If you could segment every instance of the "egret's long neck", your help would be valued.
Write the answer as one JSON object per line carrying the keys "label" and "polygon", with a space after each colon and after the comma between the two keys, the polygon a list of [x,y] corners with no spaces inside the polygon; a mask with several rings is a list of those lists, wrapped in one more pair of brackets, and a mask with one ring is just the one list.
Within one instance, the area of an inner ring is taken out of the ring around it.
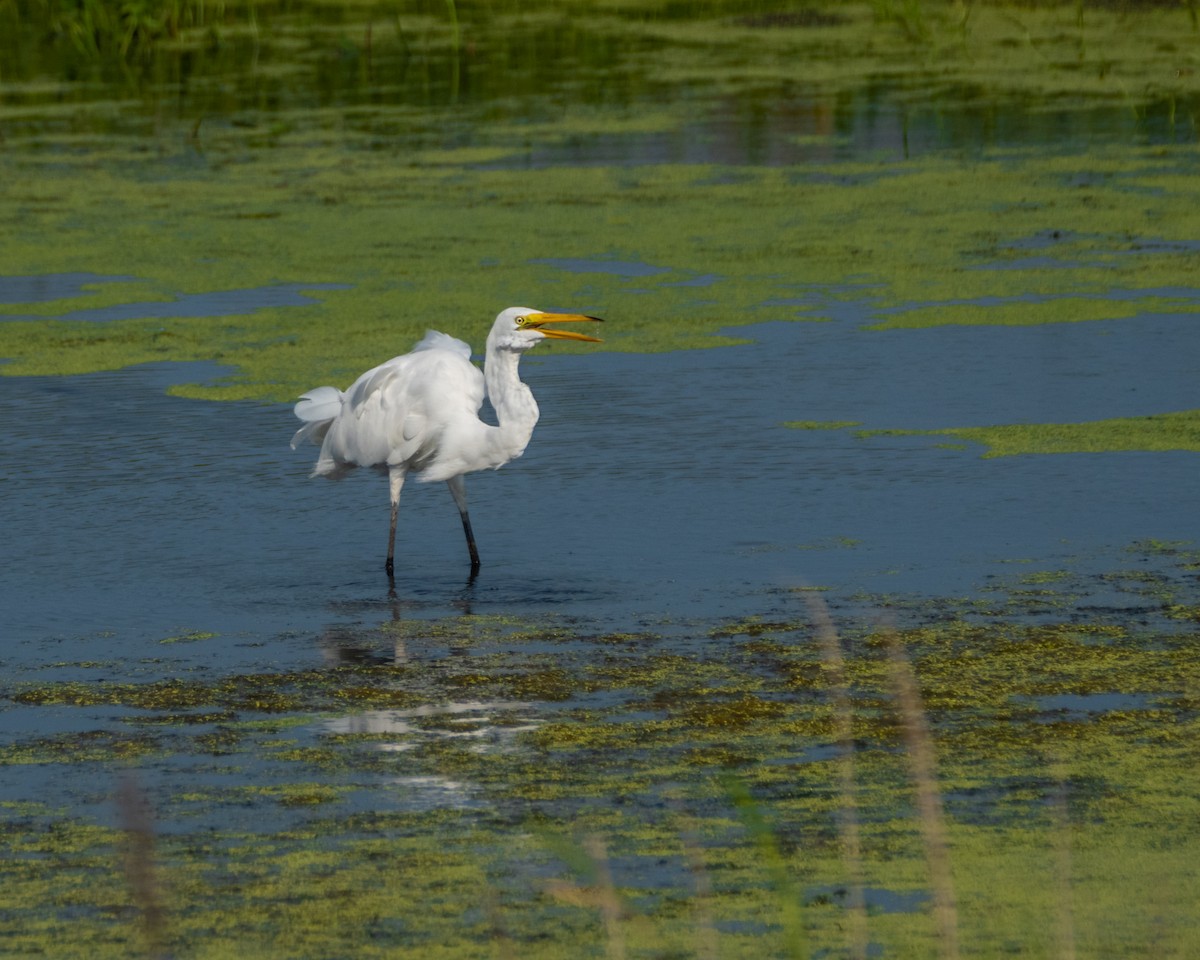
{"label": "egret's long neck", "polygon": [[523,453],[539,417],[539,409],[531,391],[519,378],[518,368],[520,353],[512,350],[491,348],[489,344],[484,371],[487,394],[495,410],[499,426],[497,440],[507,459],[518,457]]}

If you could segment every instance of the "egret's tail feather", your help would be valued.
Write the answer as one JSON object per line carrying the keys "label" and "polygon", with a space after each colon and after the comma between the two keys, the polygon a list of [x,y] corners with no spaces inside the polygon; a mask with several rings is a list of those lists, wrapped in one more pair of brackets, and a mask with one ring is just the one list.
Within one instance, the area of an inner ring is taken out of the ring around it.
{"label": "egret's tail feather", "polygon": [[335,480],[339,480],[356,469],[355,465],[343,463],[330,458],[319,458],[310,474],[310,478],[325,477]]}
{"label": "egret's tail feather", "polygon": [[342,392],[333,387],[326,386],[317,388],[302,395],[294,408],[294,414],[305,423],[295,434],[291,442],[291,448],[295,449],[302,441],[309,440],[318,445],[322,442],[334,419],[340,413],[342,404]]}
{"label": "egret's tail feather", "polygon": [[322,386],[307,392],[300,397],[294,408],[295,415],[300,419],[307,422],[330,420],[337,416],[341,409],[343,393],[332,386]]}
{"label": "egret's tail feather", "polygon": [[310,440],[315,444],[321,444],[333,421],[327,420],[307,423],[296,432],[291,441],[291,449],[296,449],[303,441]]}

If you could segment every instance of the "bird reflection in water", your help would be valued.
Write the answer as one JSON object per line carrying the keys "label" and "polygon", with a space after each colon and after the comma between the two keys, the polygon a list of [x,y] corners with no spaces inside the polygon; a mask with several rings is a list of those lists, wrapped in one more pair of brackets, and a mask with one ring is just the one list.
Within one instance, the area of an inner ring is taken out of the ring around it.
{"label": "bird reflection in water", "polygon": [[[506,752],[517,748],[517,737],[542,725],[527,701],[465,700],[422,703],[411,707],[365,709],[320,722],[323,733],[364,737],[370,750],[401,755],[427,744],[456,740],[464,742],[467,750],[478,753]],[[410,651],[410,643],[419,643],[425,621],[401,618],[403,604],[391,594],[391,618],[374,630],[351,624],[329,626],[318,640],[324,661],[329,668],[420,665],[421,650]],[[425,773],[390,777],[387,782],[406,791],[407,802],[419,808],[475,806],[475,785]],[[436,656],[472,657],[477,651],[469,632],[458,639],[438,638]],[[377,644],[380,634],[389,636],[390,650]],[[463,616],[470,617],[469,599],[462,603]]]}

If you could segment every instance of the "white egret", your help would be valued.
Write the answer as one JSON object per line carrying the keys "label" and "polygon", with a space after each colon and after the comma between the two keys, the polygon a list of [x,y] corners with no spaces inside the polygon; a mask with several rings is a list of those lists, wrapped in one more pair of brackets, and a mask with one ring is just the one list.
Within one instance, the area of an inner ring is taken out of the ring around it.
{"label": "white egret", "polygon": [[[521,354],[546,338],[601,342],[596,338],[550,325],[588,321],[599,322],[599,318],[575,314],[544,313],[531,308],[511,307],[499,313],[487,338],[484,372],[472,364],[469,344],[431,329],[410,353],[392,359],[364,373],[344,392],[326,385],[303,394],[293,411],[304,424],[291,440],[293,449],[305,438],[322,445],[312,476],[338,476],[355,467],[373,467],[388,471],[391,509],[386,571],[391,578],[394,571],[394,549],[400,491],[409,472],[422,481],[446,481],[460,513],[470,555],[472,577],[478,572],[480,561],[468,515],[463,474],[487,468],[495,469],[523,454],[540,414],[531,390],[519,379],[518,365]],[[486,394],[496,413],[498,427],[486,423],[477,416]]]}

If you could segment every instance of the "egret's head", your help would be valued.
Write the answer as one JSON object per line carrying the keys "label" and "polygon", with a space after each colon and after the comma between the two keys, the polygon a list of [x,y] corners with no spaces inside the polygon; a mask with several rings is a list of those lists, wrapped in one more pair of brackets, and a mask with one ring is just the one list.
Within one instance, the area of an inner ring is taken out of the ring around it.
{"label": "egret's head", "polygon": [[560,339],[593,342],[602,342],[597,338],[571,331],[558,329],[557,324],[584,322],[601,322],[600,318],[577,314],[548,313],[525,307],[511,307],[498,314],[489,337],[489,344],[499,348],[523,352],[545,339]]}

